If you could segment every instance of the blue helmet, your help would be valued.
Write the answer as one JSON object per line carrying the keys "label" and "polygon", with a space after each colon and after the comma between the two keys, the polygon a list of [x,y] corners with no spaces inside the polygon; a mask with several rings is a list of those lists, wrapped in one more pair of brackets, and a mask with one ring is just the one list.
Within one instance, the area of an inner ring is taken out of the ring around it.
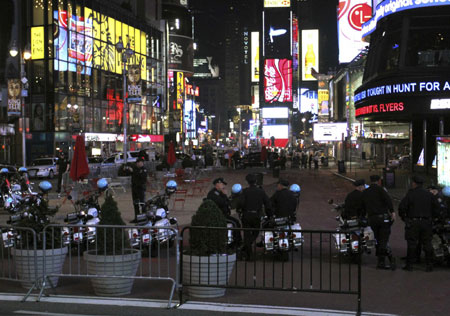
{"label": "blue helmet", "polygon": [[447,197],[450,197],[450,186],[445,186],[442,190],[442,194]]}
{"label": "blue helmet", "polygon": [[169,193],[174,193],[177,189],[177,185],[176,181],[173,180],[169,180],[166,184],[166,192]]}
{"label": "blue helmet", "polygon": [[300,193],[301,189],[299,185],[297,184],[292,184],[289,189],[291,189],[289,190],[295,193]]}
{"label": "blue helmet", "polygon": [[98,189],[102,190],[106,190],[108,187],[108,181],[104,178],[102,178],[97,181],[97,185]]}
{"label": "blue helmet", "polygon": [[241,184],[237,183],[232,186],[232,190],[231,190],[233,194],[238,194],[242,191],[242,187]]}
{"label": "blue helmet", "polygon": [[6,173],[7,173],[10,171],[6,168],[2,168],[0,171],[0,173],[3,173],[1,174]]}
{"label": "blue helmet", "polygon": [[28,172],[28,171],[26,167],[21,167],[17,170],[22,173]]}
{"label": "blue helmet", "polygon": [[43,181],[39,183],[39,188],[45,193],[51,190],[52,188],[52,186],[50,182],[46,181]]}

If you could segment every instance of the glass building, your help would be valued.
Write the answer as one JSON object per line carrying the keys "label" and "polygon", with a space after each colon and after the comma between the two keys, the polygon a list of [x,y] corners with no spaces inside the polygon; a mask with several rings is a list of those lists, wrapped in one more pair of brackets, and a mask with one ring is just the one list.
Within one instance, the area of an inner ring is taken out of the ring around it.
{"label": "glass building", "polygon": [[26,115],[29,119],[30,132],[27,136],[27,161],[42,155],[50,155],[59,150],[68,151],[72,140],[79,132],[84,134],[89,155],[106,154],[122,150],[123,134],[123,70],[122,55],[116,50],[116,45],[121,39],[124,46],[130,48],[134,53],[126,65],[128,72],[127,83],[141,84],[141,93],[137,103],[128,102],[128,134],[131,140],[129,150],[137,150],[152,144],[162,142],[163,129],[161,116],[165,108],[165,66],[163,49],[164,45],[164,33],[156,22],[152,25],[128,10],[109,1],[91,0],[24,0],[26,10],[22,10],[22,23],[26,36],[22,36],[22,45],[31,44],[32,58],[27,63],[26,71],[30,86],[26,106]]}

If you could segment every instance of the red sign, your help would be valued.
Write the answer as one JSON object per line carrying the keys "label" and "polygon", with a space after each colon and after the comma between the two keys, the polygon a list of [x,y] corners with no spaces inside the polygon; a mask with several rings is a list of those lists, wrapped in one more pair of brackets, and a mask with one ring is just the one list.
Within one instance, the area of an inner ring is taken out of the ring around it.
{"label": "red sign", "polygon": [[352,0],[341,0],[339,1],[338,12],[338,20],[345,14],[348,9],[350,5],[350,1]]}
{"label": "red sign", "polygon": [[131,135],[130,138],[132,141],[139,142],[163,142],[164,140],[164,136],[162,135],[153,135],[137,134],[133,134],[135,135]]}
{"label": "red sign", "polygon": [[393,102],[391,103],[383,103],[365,106],[357,109],[355,111],[355,116],[357,117],[361,115],[371,114],[376,113],[397,112],[402,112],[405,108],[404,103],[402,102]]}
{"label": "red sign", "polygon": [[[289,139],[282,139],[276,138],[275,141],[275,147],[285,148],[288,145]],[[270,139],[266,139],[262,138],[261,137],[260,142],[262,146],[272,146],[270,145],[269,145]]]}
{"label": "red sign", "polygon": [[372,7],[365,3],[361,3],[356,5],[350,9],[348,16],[348,21],[350,26],[354,29],[358,31],[362,31],[362,25],[369,20],[372,16]]}
{"label": "red sign", "polygon": [[278,102],[292,102],[292,61],[288,59],[265,59],[264,76],[264,89],[265,101],[269,103]]}

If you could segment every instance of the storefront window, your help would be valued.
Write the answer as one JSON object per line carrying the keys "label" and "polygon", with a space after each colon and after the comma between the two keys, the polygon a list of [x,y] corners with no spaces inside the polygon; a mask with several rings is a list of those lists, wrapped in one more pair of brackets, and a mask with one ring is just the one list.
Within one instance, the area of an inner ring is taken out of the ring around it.
{"label": "storefront window", "polygon": [[55,105],[55,131],[66,131],[67,129],[68,114],[67,109],[67,96],[63,95],[57,95],[57,101]]}
{"label": "storefront window", "polygon": [[93,131],[102,131],[102,120],[101,101],[99,100],[94,100],[94,109],[93,107],[94,113],[93,112],[94,118],[94,124]]}
{"label": "storefront window", "polygon": [[85,100],[85,131],[87,132],[91,132],[95,131],[93,129],[94,123],[93,125],[94,120],[93,115],[93,108],[91,99],[87,98]]}

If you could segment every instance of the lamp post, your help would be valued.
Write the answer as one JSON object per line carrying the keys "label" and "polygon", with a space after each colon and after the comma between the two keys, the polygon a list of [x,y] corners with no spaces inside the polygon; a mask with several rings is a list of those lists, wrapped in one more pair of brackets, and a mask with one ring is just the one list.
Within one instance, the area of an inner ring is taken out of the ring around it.
{"label": "lamp post", "polygon": [[127,114],[126,85],[126,65],[128,61],[134,54],[133,50],[130,48],[130,44],[128,43],[126,49],[122,41],[122,37],[119,37],[119,41],[116,43],[115,47],[119,54],[122,54],[123,72],[123,119],[122,117],[123,123],[123,146],[124,164],[128,163],[127,162]]}
{"label": "lamp post", "polygon": [[[10,49],[9,53],[10,53],[11,57],[15,57],[20,54],[20,79],[25,88],[22,90],[26,90],[28,85],[28,81],[26,77],[25,66],[25,61],[31,59],[31,51],[29,45],[26,46],[23,52],[17,47],[15,41]],[[21,106],[22,128],[22,156],[23,166],[26,166],[26,140],[25,103],[25,99],[24,95],[21,91]]]}

